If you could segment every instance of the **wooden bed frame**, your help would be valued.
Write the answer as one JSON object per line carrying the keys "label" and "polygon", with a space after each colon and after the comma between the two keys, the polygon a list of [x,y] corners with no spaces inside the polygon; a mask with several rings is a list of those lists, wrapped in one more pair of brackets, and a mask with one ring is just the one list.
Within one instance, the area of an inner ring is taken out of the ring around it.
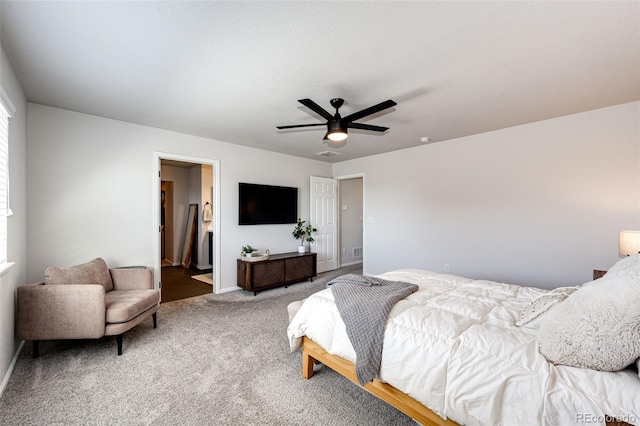
{"label": "wooden bed frame", "polygon": [[[408,395],[388,384],[375,379],[361,387],[386,402],[413,419],[420,424],[428,426],[457,426],[457,423],[450,420],[445,420],[441,417]],[[303,336],[302,347],[302,375],[304,379],[310,379],[313,375],[313,368],[315,360],[320,362],[360,386],[357,379],[354,364],[340,357],[330,354],[319,345],[305,336]]]}
{"label": "wooden bed frame", "polygon": [[[388,384],[375,379],[361,387],[376,396],[410,417],[420,424],[428,426],[455,426],[459,425],[451,420],[446,420],[435,413],[408,395]],[[303,335],[302,346],[302,375],[304,380],[313,377],[313,369],[315,361],[320,362],[360,386],[357,379],[354,364],[340,357],[331,354],[312,340]],[[612,420],[606,422],[606,426],[633,426],[628,423]]]}

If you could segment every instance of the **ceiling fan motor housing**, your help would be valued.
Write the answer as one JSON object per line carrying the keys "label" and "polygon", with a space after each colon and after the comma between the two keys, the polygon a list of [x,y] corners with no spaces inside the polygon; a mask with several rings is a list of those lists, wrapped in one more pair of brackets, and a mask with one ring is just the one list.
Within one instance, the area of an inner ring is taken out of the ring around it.
{"label": "ceiling fan motor housing", "polygon": [[331,120],[327,122],[327,131],[330,132],[334,131],[341,130],[345,133],[347,133],[347,127],[343,120],[338,117],[337,119]]}

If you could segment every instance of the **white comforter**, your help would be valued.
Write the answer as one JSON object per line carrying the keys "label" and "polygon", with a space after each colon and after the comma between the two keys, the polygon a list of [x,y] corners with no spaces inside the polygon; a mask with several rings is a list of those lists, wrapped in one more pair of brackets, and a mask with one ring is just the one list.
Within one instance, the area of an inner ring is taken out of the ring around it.
{"label": "white comforter", "polygon": [[[382,273],[381,278],[419,284],[420,290],[395,305],[387,321],[379,379],[408,394],[441,416],[465,425],[543,425],[604,424],[606,414],[633,424],[640,424],[640,379],[635,371],[605,372],[549,364],[538,351],[535,322],[522,328],[514,325],[522,309],[547,290],[470,279],[413,269]],[[299,346],[302,336],[307,336],[331,353],[355,363],[355,355],[329,288],[311,296],[305,301],[287,329],[292,352]]]}

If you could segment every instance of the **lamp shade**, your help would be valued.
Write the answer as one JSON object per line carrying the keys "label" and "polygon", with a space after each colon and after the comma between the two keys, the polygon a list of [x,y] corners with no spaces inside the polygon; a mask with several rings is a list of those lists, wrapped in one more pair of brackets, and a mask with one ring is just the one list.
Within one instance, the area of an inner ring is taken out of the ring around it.
{"label": "lamp shade", "polygon": [[624,230],[619,232],[619,256],[627,256],[635,254],[640,253],[640,231],[632,231]]}

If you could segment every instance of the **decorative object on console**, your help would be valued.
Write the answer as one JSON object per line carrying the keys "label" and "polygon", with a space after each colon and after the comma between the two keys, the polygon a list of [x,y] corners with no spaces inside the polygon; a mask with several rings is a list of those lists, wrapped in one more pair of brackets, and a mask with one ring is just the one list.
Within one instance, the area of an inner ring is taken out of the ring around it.
{"label": "decorative object on console", "polygon": [[306,221],[304,221],[299,218],[295,228],[292,232],[293,237],[296,239],[300,239],[301,243],[298,247],[298,253],[306,253],[305,241],[309,241],[307,242],[312,243],[316,240],[310,235],[313,230],[310,224],[305,226]]}
{"label": "decorative object on console", "polygon": [[269,259],[270,252],[271,251],[267,250],[263,253],[262,253],[255,251],[249,253],[245,253],[244,250],[241,254],[241,260],[250,262],[254,262],[261,261]]}
{"label": "decorative object on console", "polygon": [[640,253],[640,231],[634,231],[624,230],[619,232],[619,256],[627,256],[635,254]]}
{"label": "decorative object on console", "polygon": [[250,245],[247,245],[242,247],[242,255],[249,257],[251,257],[251,253],[258,251]]}

